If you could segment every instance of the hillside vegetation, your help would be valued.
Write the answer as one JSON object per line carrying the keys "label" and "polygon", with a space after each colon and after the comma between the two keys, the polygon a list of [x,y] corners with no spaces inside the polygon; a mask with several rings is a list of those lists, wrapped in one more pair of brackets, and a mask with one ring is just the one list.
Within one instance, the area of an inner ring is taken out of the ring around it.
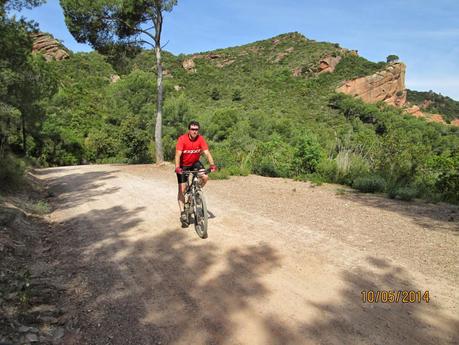
{"label": "hillside vegetation", "polygon": [[459,102],[454,100],[449,97],[433,92],[434,91],[424,92],[416,91],[412,90],[408,90],[407,95],[407,100],[411,103],[420,106],[428,112],[431,113],[437,113],[442,114],[445,120],[449,122],[455,119],[459,119]]}
{"label": "hillside vegetation", "polygon": [[[459,128],[427,122],[404,115],[400,110],[383,104],[369,105],[334,91],[343,80],[368,75],[385,68],[386,62],[374,63],[340,48],[338,44],[312,41],[297,33],[290,33],[250,44],[187,56],[164,53],[164,63],[167,74],[165,81],[164,134],[165,159],[173,160],[176,138],[186,130],[187,121],[194,119],[200,121],[203,135],[207,138],[220,171],[213,177],[253,173],[264,175],[343,183],[367,192],[386,192],[389,196],[404,199],[417,197],[458,202],[459,190]],[[53,95],[40,101],[43,119],[38,130],[28,132],[26,152],[44,166],[108,162],[149,163],[154,155],[154,145],[151,140],[154,128],[155,84],[154,56],[151,51],[142,51],[134,57],[123,57],[122,63],[110,56],[111,65],[106,57],[94,52],[73,54],[70,59],[47,64],[51,77],[56,79],[58,89]],[[319,60],[327,55],[343,57],[333,73],[318,73]],[[9,136],[10,148],[20,154],[20,137]],[[194,64],[188,71],[181,64],[191,58]],[[121,80],[111,82],[113,74],[120,74]]]}

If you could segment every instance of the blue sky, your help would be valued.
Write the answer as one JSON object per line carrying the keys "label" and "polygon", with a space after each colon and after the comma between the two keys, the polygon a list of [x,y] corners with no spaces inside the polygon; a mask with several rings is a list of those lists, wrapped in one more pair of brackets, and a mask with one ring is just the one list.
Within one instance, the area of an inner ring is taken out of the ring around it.
{"label": "blue sky", "polygon": [[[221,48],[240,45],[272,37],[282,33],[297,31],[309,38],[320,41],[337,42],[343,47],[358,50],[360,55],[372,61],[384,61],[387,55],[396,54],[407,64],[406,84],[408,88],[421,91],[434,90],[459,101],[459,0],[368,0],[364,1],[350,0],[297,1],[259,0],[178,0],[178,5],[166,15],[163,34],[163,43],[169,42],[165,49],[175,54],[200,52]],[[91,51],[89,46],[76,43],[66,28],[62,11],[57,0],[48,0],[47,4],[32,10],[24,10],[21,14],[40,23],[41,30],[51,33],[73,51]]]}

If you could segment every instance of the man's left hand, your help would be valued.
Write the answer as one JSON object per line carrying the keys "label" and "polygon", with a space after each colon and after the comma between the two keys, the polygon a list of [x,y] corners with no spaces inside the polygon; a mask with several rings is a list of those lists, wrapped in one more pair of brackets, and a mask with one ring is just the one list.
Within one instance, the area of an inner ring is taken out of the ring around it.
{"label": "man's left hand", "polygon": [[217,166],[215,165],[210,165],[210,171],[213,172],[217,171]]}

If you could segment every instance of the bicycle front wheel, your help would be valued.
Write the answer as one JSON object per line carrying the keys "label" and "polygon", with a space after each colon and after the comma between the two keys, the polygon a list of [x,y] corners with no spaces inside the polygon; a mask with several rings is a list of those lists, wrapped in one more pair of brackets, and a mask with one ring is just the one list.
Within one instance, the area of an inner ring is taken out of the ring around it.
{"label": "bicycle front wheel", "polygon": [[195,229],[199,237],[203,239],[207,238],[207,234],[208,216],[206,203],[204,195],[202,191],[198,191],[195,195],[195,201],[193,206],[195,225]]}

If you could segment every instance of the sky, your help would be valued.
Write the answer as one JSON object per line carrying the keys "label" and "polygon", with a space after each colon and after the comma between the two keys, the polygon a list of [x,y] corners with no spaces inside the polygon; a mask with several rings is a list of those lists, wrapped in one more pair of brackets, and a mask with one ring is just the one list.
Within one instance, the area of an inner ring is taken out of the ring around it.
{"label": "sky", "polygon": [[[371,61],[384,61],[389,54],[396,54],[407,66],[406,87],[413,90],[424,91],[432,90],[459,101],[459,0],[324,0],[320,1],[300,0],[178,0],[178,5],[169,13],[165,14],[162,42],[167,44],[164,49],[176,54],[187,54],[241,45],[273,37],[283,33],[296,31],[310,39],[338,43],[345,48],[358,50],[359,55]],[[21,15],[38,22],[42,31],[50,32],[70,49],[75,52],[92,50],[90,46],[76,42],[66,28],[62,11],[58,0],[48,0],[46,4],[31,10],[22,10]]]}

